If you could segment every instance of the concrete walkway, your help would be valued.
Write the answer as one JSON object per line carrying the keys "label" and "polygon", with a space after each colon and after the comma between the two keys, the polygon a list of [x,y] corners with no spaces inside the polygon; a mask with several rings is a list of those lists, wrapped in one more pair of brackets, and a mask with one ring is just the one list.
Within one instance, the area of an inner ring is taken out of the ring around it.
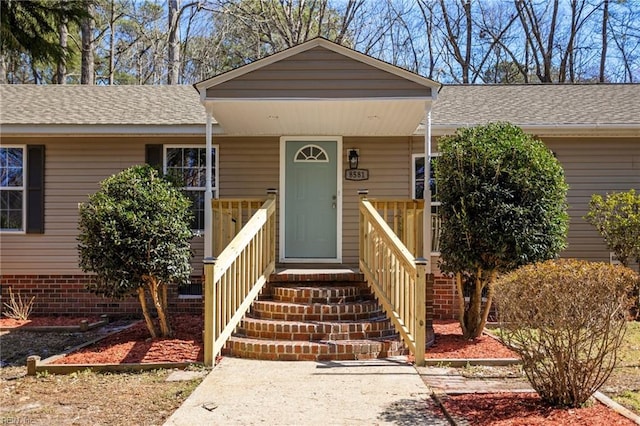
{"label": "concrete walkway", "polygon": [[233,358],[223,358],[183,404],[166,422],[167,426],[186,425],[415,425],[419,424],[438,425],[450,425],[430,396],[429,390],[414,367],[401,359],[358,361],[301,362],[261,361]]}

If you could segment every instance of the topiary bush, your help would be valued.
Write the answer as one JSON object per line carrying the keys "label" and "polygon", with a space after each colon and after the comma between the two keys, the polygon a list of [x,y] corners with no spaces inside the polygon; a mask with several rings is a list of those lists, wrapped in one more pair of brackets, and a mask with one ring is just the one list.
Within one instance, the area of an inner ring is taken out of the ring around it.
{"label": "topiary bush", "polygon": [[620,266],[576,260],[564,259],[524,266],[500,278],[496,283],[496,299],[502,340],[521,356],[525,373],[532,386],[546,403],[554,406],[577,407],[581,405],[604,384],[614,368],[618,349],[624,335],[628,303],[627,292],[638,277],[631,269]]}
{"label": "topiary bush", "polygon": [[[481,335],[490,310],[494,291],[493,285],[497,276],[525,265],[553,258],[565,248],[568,223],[566,196],[567,188],[562,167],[551,151],[544,144],[518,127],[508,123],[490,123],[485,125],[459,129],[456,134],[439,139],[440,156],[435,160],[435,172],[442,223],[440,238],[440,270],[456,277],[459,318],[464,338],[472,339]],[[472,284],[469,302],[465,303],[463,287],[465,281]],[[483,293],[487,294],[483,307]]]}
{"label": "topiary bush", "polygon": [[[191,254],[190,241],[192,237],[190,201],[178,188],[160,176],[158,171],[147,165],[131,167],[102,181],[100,190],[90,196],[88,201],[79,206],[78,240],[79,264],[83,271],[95,273],[95,280],[87,285],[89,290],[104,297],[119,298],[137,295],[151,336],[167,337],[172,334],[168,318],[168,284],[182,285],[189,283],[191,269],[190,262]],[[147,295],[151,299],[158,317],[161,332],[157,331],[146,303]]]}

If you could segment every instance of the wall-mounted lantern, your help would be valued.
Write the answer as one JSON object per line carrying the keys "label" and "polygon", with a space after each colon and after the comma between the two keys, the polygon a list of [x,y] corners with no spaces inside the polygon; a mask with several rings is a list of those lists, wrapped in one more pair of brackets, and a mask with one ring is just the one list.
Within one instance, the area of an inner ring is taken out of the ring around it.
{"label": "wall-mounted lantern", "polygon": [[357,149],[350,149],[348,153],[348,155],[349,165],[350,169],[356,169],[358,168],[359,158],[359,150]]}

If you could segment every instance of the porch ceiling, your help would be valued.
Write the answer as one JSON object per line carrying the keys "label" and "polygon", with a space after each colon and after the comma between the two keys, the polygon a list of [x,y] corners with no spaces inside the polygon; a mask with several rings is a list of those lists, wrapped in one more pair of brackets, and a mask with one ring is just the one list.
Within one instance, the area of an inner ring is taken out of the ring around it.
{"label": "porch ceiling", "polygon": [[349,136],[389,136],[412,135],[424,118],[426,103],[430,101],[423,98],[391,99],[278,99],[252,100],[242,99],[208,100],[204,102],[221,128],[223,134],[233,136],[330,135]]}

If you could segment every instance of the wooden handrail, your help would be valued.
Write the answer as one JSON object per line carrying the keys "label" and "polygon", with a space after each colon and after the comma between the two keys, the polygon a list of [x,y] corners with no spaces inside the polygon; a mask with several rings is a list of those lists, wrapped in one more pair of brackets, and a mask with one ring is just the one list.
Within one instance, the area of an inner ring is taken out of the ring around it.
{"label": "wooden handrail", "polygon": [[427,261],[422,258],[415,258],[387,222],[369,200],[362,195],[359,208],[360,214],[360,269],[377,298],[403,340],[415,357],[416,365],[425,365],[426,322],[426,289]]}
{"label": "wooden handrail", "polygon": [[204,364],[211,367],[229,338],[262,289],[268,278],[275,269],[275,236],[276,222],[275,218],[276,204],[275,193],[273,193],[252,216],[222,251],[217,259],[213,258],[205,259],[204,264],[205,279],[204,300]]}

